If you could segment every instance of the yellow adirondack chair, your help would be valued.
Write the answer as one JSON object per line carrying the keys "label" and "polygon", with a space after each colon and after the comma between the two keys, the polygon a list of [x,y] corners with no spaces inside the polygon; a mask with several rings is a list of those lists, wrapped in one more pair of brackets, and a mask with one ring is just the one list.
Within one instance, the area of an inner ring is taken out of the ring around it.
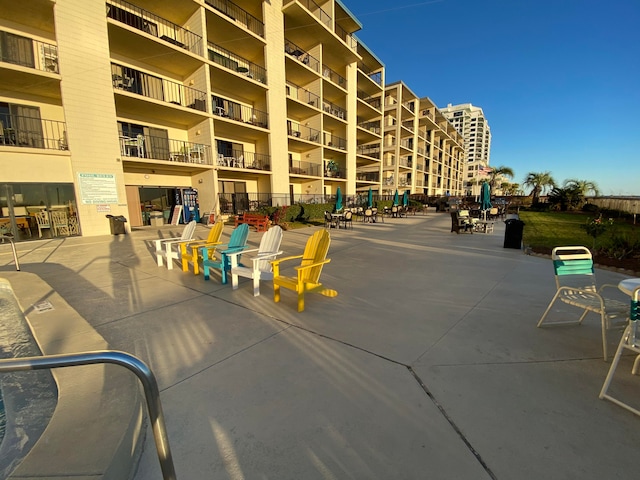
{"label": "yellow adirondack chair", "polygon": [[[183,272],[188,272],[189,268],[189,259],[193,265],[194,274],[199,275],[199,269],[200,247],[217,245],[221,243],[220,240],[222,234],[224,223],[218,220],[211,228],[206,240],[199,240],[180,243],[180,247],[182,266]],[[192,252],[188,252],[190,248]]]}
{"label": "yellow adirondack chair", "polygon": [[[280,302],[280,287],[292,290],[298,293],[298,312],[304,311],[304,297],[305,293],[319,293],[325,296],[334,297],[338,295],[337,291],[325,288],[319,281],[320,275],[325,264],[330,262],[330,259],[326,259],[330,244],[330,235],[326,230],[322,229],[315,232],[307,241],[303,255],[292,256],[272,261],[273,269],[274,298],[275,302]],[[296,267],[297,273],[297,277],[288,277],[280,275],[280,263],[293,259],[301,259],[300,265]]]}

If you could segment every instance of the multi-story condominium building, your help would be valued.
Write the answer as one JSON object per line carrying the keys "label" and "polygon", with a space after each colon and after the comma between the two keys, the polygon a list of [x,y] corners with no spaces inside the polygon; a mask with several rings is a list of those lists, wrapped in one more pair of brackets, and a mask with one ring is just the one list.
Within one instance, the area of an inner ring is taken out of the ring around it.
{"label": "multi-story condominium building", "polygon": [[383,194],[391,194],[397,190],[429,195],[460,195],[462,191],[462,173],[464,154],[461,136],[428,98],[419,98],[402,82],[396,82],[385,86],[382,188]]}
{"label": "multi-story condominium building", "polygon": [[[311,0],[180,0],[161,2],[154,0],[23,0],[18,7],[10,0],[0,0],[0,172],[0,231],[11,231],[17,239],[109,234],[107,215],[126,215],[131,226],[193,218],[210,212],[235,213],[268,205],[284,205],[320,195],[334,195],[339,187],[346,196],[369,189],[382,194],[384,65],[354,34],[362,25],[339,0],[327,0],[319,4]],[[443,169],[439,187],[432,189],[428,179],[427,156],[423,154],[422,184],[403,167],[395,176],[411,180],[412,192],[455,192]],[[439,138],[433,126],[431,134],[442,152],[442,161],[460,156],[445,129]],[[414,99],[414,134],[419,130],[418,101]]]}
{"label": "multi-story condominium building", "polygon": [[441,110],[444,116],[450,120],[456,129],[463,135],[466,154],[465,187],[467,194],[478,195],[480,187],[479,181],[486,177],[490,160],[491,134],[489,125],[481,108],[468,103],[454,106],[450,104]]}

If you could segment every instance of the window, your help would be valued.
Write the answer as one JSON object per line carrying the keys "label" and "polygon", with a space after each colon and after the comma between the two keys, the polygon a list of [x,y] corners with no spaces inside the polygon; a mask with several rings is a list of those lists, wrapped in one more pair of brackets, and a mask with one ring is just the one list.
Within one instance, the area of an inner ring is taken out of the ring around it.
{"label": "window", "polygon": [[0,143],[35,148],[44,148],[44,138],[39,107],[35,107],[23,105],[0,102]]}
{"label": "window", "polygon": [[0,31],[0,61],[28,67],[35,67],[33,48],[33,41],[29,38],[2,31]]}

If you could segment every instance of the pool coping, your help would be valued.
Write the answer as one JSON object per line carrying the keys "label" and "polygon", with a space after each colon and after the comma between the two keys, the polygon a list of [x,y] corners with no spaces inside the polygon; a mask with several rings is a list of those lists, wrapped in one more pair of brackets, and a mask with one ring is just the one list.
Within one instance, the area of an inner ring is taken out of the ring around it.
{"label": "pool coping", "polygon": [[[52,369],[51,371],[58,388],[58,403],[48,425],[30,451],[7,479],[89,479],[120,480],[133,478],[144,442],[144,405],[137,377],[127,370],[117,365],[92,365],[86,366]],[[2,277],[8,281],[43,355],[84,352],[109,349],[109,345],[65,300],[37,275],[25,272],[3,272]],[[52,308],[42,312],[36,306],[48,301]]]}

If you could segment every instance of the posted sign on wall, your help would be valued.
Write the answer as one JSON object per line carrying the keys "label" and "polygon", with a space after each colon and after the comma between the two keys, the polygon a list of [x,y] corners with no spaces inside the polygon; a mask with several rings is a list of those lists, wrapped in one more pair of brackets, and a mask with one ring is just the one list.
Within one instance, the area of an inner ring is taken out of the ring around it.
{"label": "posted sign on wall", "polygon": [[118,198],[115,175],[116,174],[78,173],[79,184],[81,195],[81,200],[83,204],[93,205],[94,204],[118,204]]}

